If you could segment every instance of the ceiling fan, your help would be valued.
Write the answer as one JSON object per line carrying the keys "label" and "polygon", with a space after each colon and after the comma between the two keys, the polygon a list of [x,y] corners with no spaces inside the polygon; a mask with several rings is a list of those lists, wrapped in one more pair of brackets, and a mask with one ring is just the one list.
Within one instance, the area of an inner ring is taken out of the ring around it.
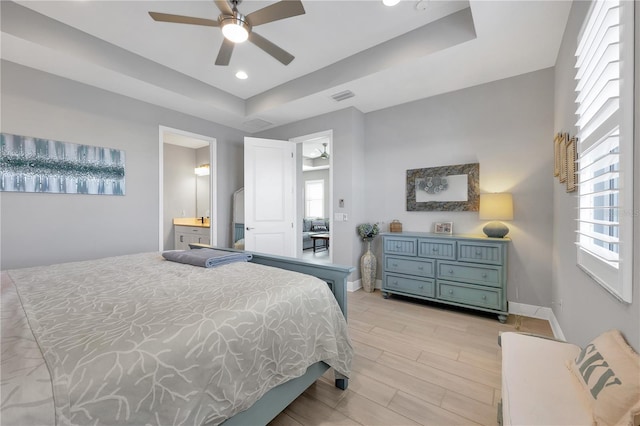
{"label": "ceiling fan", "polygon": [[317,147],[315,150],[315,151],[320,152],[319,156],[315,158],[326,159],[324,160],[329,159],[329,154],[326,149],[328,144],[326,143],[322,143],[323,147],[323,151],[321,153],[320,151]]}
{"label": "ceiling fan", "polygon": [[155,21],[215,27],[220,27],[225,38],[219,51],[215,64],[225,66],[229,64],[235,43],[239,43],[248,40],[255,45],[285,65],[289,64],[294,58],[294,56],[253,31],[253,27],[279,20],[304,14],[305,10],[300,0],[282,0],[246,15],[241,14],[237,9],[242,0],[213,0],[221,13],[216,20],[155,12],[148,12]]}

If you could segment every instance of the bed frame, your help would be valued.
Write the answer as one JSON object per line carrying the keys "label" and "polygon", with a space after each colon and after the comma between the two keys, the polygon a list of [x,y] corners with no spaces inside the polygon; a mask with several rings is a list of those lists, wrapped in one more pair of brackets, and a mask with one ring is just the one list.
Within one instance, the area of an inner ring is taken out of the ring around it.
{"label": "bed frame", "polygon": [[[310,366],[304,375],[284,383],[272,389],[248,409],[239,413],[223,422],[223,426],[246,425],[266,425],[282,411],[331,367],[323,362],[319,362]],[[326,282],[329,286],[336,299],[346,320],[347,318],[347,276],[356,269],[354,267],[331,264],[312,264],[298,259],[257,253],[252,253],[253,258],[250,262],[306,274],[314,276]],[[336,372],[335,377],[335,386],[343,390],[348,387],[348,379]],[[208,248],[215,248],[211,246],[200,244],[190,244],[191,249]],[[238,252],[239,250],[215,247],[216,250],[222,250],[232,252]]]}

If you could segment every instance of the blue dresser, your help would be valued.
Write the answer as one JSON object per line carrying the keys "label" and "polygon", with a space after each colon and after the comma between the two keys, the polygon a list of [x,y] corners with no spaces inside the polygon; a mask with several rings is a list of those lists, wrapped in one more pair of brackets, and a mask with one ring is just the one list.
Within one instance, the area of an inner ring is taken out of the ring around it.
{"label": "blue dresser", "polygon": [[508,314],[506,295],[507,261],[507,246],[510,238],[489,238],[481,236],[446,235],[441,234],[404,232],[404,233],[383,233],[383,263],[382,294],[386,299],[391,294],[397,294],[490,312],[496,313],[500,322],[505,322]]}

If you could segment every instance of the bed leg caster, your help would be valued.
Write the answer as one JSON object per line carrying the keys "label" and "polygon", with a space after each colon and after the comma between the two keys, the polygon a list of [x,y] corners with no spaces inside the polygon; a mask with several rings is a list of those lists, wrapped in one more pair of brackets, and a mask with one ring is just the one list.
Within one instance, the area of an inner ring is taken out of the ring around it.
{"label": "bed leg caster", "polygon": [[336,372],[335,375],[335,386],[340,389],[342,390],[346,390],[348,386],[348,378]]}

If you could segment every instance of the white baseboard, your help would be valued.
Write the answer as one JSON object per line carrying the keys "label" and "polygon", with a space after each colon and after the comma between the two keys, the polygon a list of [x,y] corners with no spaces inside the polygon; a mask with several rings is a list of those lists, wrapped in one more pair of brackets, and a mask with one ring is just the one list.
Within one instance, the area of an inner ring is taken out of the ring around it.
{"label": "white baseboard", "polygon": [[555,315],[551,308],[514,302],[509,301],[509,314],[520,315],[549,321],[552,330],[556,339],[562,340],[566,340]]}
{"label": "white baseboard", "polygon": [[563,341],[567,341],[562,331],[559,323],[552,310],[551,312],[551,317],[549,318],[549,322],[553,332],[555,338]]}
{"label": "white baseboard", "polygon": [[[349,281],[347,283],[347,291],[350,292],[354,292],[359,290],[362,289],[362,283],[361,278],[353,282]],[[376,280],[376,283],[375,288],[377,289],[381,289],[382,281],[383,280]]]}

